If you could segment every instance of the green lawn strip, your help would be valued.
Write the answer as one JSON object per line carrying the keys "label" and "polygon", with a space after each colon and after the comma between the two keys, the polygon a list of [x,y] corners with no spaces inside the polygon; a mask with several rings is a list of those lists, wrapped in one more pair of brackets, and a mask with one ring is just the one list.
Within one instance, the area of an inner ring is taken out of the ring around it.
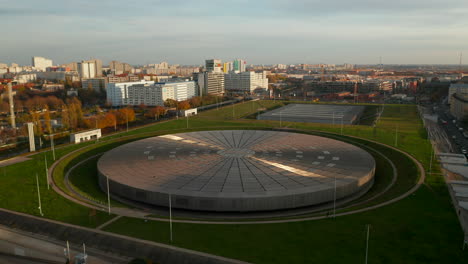
{"label": "green lawn strip", "polygon": [[[399,202],[376,210],[334,219],[277,224],[227,225],[214,225],[173,223],[173,245],[177,246],[256,263],[363,263],[365,250],[366,224],[371,224],[369,255],[369,263],[464,263],[468,258],[468,251],[461,251],[463,237],[453,209],[448,211],[446,201],[434,200],[432,193],[424,186],[410,197]],[[171,244],[169,240],[169,223],[142,220],[124,217],[106,227],[104,230],[147,240]]]}
{"label": "green lawn strip", "polygon": [[[74,190],[78,192],[89,199],[97,202],[104,205],[107,205],[108,198],[106,193],[101,190],[98,183],[98,179],[97,162],[101,155],[88,160],[84,162],[79,166],[72,170],[69,176],[69,182]],[[116,207],[128,207],[128,206],[120,202],[111,199],[111,206]]]}
{"label": "green lawn strip", "polygon": [[[104,212],[93,210],[77,204],[64,198],[51,189],[47,189],[44,159],[44,154],[31,156],[32,159],[21,163],[11,165],[0,169],[0,181],[1,185],[0,200],[0,207],[37,216],[40,216],[38,206],[38,197],[35,174],[38,173],[42,206],[42,210],[45,218],[56,220],[73,224],[90,227],[95,227],[107,221],[113,217]],[[49,162],[52,155],[48,155]]]}

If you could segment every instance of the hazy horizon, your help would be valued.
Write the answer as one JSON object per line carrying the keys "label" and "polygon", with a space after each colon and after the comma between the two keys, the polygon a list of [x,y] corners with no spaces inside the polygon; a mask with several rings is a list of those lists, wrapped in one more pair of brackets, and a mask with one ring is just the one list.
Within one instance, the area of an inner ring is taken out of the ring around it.
{"label": "hazy horizon", "polygon": [[201,65],[205,59],[219,58],[226,62],[236,58],[246,59],[247,64],[295,64],[299,63],[362,64],[378,65],[380,56],[383,64],[458,64],[460,51],[468,56],[468,35],[465,30],[468,26],[468,1],[463,0],[431,1],[414,0],[410,2],[399,0],[394,1],[370,0],[345,1],[335,0],[324,2],[316,0],[266,0],[228,2],[211,0],[187,1],[178,0],[168,1],[141,0],[136,3],[119,0],[104,0],[97,2],[86,0],[71,2],[53,0],[43,1],[22,0],[13,2],[1,0],[0,15],[6,26],[0,28],[1,36],[8,36],[2,40],[1,63],[16,63],[30,66],[32,56],[40,56],[52,59],[57,64],[83,60],[93,57],[102,59],[106,65],[112,59],[139,65],[167,61],[172,64]]}

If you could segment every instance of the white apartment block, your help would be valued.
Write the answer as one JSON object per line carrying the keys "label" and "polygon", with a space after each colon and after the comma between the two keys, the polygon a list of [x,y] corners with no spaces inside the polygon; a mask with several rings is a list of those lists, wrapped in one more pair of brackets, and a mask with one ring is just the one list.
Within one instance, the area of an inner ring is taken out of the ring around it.
{"label": "white apartment block", "polygon": [[139,81],[141,82],[118,83],[109,83],[107,86],[107,99],[113,106],[130,105],[138,105],[143,104],[149,106],[163,106],[165,101],[168,99],[172,99],[177,101],[181,101],[189,99],[197,95],[195,82],[191,81],[168,82],[162,83],[156,83],[153,81]]}
{"label": "white apartment block", "polygon": [[81,78],[95,78],[96,76],[96,63],[93,61],[81,61],[83,62],[78,62],[77,67],[78,65],[78,73],[80,74]]}
{"label": "white apartment block", "polygon": [[250,71],[248,72],[242,72],[238,73],[232,72],[225,75],[225,88],[227,92],[231,92],[252,93],[259,89],[264,90],[268,90],[268,80],[265,72],[257,73]]}
{"label": "white apartment block", "polygon": [[41,57],[32,57],[32,66],[38,70],[43,71],[45,71],[47,67],[51,67],[53,66],[53,62],[52,60]]}

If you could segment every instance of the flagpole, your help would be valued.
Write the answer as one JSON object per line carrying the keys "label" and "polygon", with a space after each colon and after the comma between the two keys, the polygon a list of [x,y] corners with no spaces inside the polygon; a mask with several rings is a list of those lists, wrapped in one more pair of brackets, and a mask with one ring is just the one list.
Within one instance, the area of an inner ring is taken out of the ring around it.
{"label": "flagpole", "polygon": [[38,202],[39,206],[38,208],[40,212],[40,215],[43,216],[43,214],[41,206],[41,199],[39,185],[38,175],[36,172],[36,180],[37,186],[38,198]]}

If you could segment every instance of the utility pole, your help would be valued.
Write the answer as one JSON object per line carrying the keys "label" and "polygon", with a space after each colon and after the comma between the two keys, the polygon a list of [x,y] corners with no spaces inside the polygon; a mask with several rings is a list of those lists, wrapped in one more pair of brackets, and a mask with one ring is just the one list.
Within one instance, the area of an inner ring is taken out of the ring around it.
{"label": "utility pole", "polygon": [[189,127],[189,119],[188,121],[189,117],[188,119],[188,114],[186,114],[186,120],[187,130]]}
{"label": "utility pole", "polygon": [[174,241],[173,240],[172,227],[172,213],[171,198],[171,194],[169,194],[169,205],[170,221],[170,242]]}
{"label": "utility pole", "polygon": [[126,112],[126,131],[128,134],[128,128],[129,130],[128,125],[128,109]]}
{"label": "utility pole", "polygon": [[111,214],[111,210],[110,197],[110,191],[109,182],[109,178],[107,175],[106,179],[107,183],[107,193],[108,207],[108,211],[109,215]]}
{"label": "utility pole", "polygon": [[333,217],[336,218],[336,195],[337,187],[336,176],[335,174],[334,181],[334,198],[333,213]]}
{"label": "utility pole", "polygon": [[399,146],[398,145],[398,125],[396,126],[395,141],[395,147]]}
{"label": "utility pole", "polygon": [[433,155],[433,149],[431,144],[431,153],[430,160],[429,173],[430,176],[432,169]]}
{"label": "utility pole", "polygon": [[369,239],[370,226],[371,225],[367,224],[367,230],[366,245],[365,260],[365,264],[369,263],[368,262],[368,255]]}
{"label": "utility pole", "polygon": [[335,125],[335,112],[333,112],[333,125]]}
{"label": "utility pole", "polygon": [[280,111],[280,127],[282,127],[282,111]]}
{"label": "utility pole", "polygon": [[71,259],[71,255],[70,250],[69,242],[67,239],[66,244],[66,250],[65,254],[67,258],[67,263],[70,263]]}
{"label": "utility pole", "polygon": [[343,135],[343,120],[344,114],[342,111],[341,116],[341,135]]}
{"label": "utility pole", "polygon": [[44,157],[45,167],[45,171],[47,186],[48,190],[50,190],[50,187],[48,175],[48,166],[47,161],[46,152],[44,152]]}
{"label": "utility pole", "polygon": [[54,162],[56,158],[55,159],[55,154],[54,139],[54,134],[49,135],[51,136],[51,145],[53,157]]}
{"label": "utility pole", "polygon": [[38,208],[41,216],[43,216],[43,214],[41,204],[41,198],[40,193],[39,182],[37,172],[36,175],[36,182],[37,186],[38,200],[38,206],[39,204]]}

